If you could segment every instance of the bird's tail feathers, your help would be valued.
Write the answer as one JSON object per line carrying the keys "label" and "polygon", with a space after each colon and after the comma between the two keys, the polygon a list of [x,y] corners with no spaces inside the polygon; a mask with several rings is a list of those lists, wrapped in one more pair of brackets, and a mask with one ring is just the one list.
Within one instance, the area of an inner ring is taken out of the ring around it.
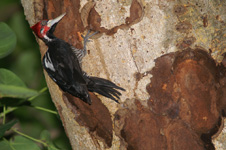
{"label": "bird's tail feathers", "polygon": [[121,93],[117,90],[125,91],[126,90],[118,86],[112,82],[108,80],[102,78],[94,77],[88,77],[90,78],[90,82],[88,83],[88,87],[87,85],[89,91],[98,93],[99,94],[111,99],[118,103],[118,100],[116,99],[120,99],[120,97]]}

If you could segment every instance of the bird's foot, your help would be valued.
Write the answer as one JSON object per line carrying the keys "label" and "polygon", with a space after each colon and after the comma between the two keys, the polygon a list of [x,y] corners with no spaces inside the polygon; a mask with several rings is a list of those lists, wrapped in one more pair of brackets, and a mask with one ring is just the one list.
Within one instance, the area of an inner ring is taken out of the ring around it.
{"label": "bird's foot", "polygon": [[84,46],[83,51],[86,56],[87,51],[86,48],[87,42],[91,41],[88,39],[90,38],[99,32],[97,31],[95,32],[90,35],[91,31],[90,29],[85,36],[81,35],[84,41]]}

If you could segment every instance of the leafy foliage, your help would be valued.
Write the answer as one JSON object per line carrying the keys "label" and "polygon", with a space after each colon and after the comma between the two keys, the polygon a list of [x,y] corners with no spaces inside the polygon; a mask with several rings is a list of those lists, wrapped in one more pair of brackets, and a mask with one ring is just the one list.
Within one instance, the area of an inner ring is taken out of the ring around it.
{"label": "leafy foliage", "polygon": [[33,142],[33,141],[21,136],[16,136],[15,135],[14,140],[12,140],[8,141],[4,140],[0,142],[0,146],[2,150],[41,150],[37,145],[37,144]]}
{"label": "leafy foliage", "polygon": [[48,145],[48,150],[61,150],[55,146],[51,139],[49,132],[46,130],[44,130],[41,134],[40,136],[41,140],[45,141]]}
{"label": "leafy foliage", "polygon": [[18,122],[17,120],[13,120],[1,126],[0,127],[0,138],[2,138],[5,132],[8,130]]}
{"label": "leafy foliage", "polygon": [[0,97],[4,97],[19,98],[28,98],[37,95],[38,93],[37,91],[27,88],[26,86],[19,77],[18,77],[12,72],[6,69],[0,68]]}
{"label": "leafy foliage", "polygon": [[11,53],[14,49],[16,44],[16,36],[12,30],[8,27],[8,25],[2,22],[0,22],[0,58],[2,58],[6,56]]}

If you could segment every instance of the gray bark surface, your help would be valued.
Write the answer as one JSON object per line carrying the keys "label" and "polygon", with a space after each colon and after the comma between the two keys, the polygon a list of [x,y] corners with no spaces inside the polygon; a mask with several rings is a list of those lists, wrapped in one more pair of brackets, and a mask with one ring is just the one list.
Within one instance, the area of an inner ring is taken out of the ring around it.
{"label": "gray bark surface", "polygon": [[[79,39],[78,32],[84,35],[88,28],[97,31],[101,31],[87,44],[88,55],[84,58],[82,68],[90,75],[105,78],[126,89],[122,94],[120,104],[114,102],[99,95],[91,94],[94,104],[90,107],[82,103],[79,99],[73,98],[69,95],[62,92],[54,82],[45,74],[47,84],[53,101],[59,113],[68,137],[74,150],[78,149],[81,150],[110,149],[114,150],[123,149],[143,149],[150,142],[153,149],[172,149],[173,145],[172,139],[179,135],[172,135],[171,132],[175,128],[180,127],[182,133],[185,131],[189,133],[189,137],[197,141],[199,149],[204,149],[205,145],[198,137],[203,131],[198,132],[199,126],[193,133],[193,129],[183,126],[186,121],[185,114],[178,113],[176,119],[171,114],[167,114],[169,110],[176,108],[182,108],[182,105],[173,101],[173,107],[167,108],[166,113],[158,112],[157,108],[151,104],[153,95],[147,89],[157,85],[152,85],[153,69],[156,65],[154,60],[165,54],[175,53],[175,56],[169,57],[173,61],[179,54],[174,52],[190,49],[194,50],[201,49],[207,52],[211,51],[211,55],[219,64],[223,58],[222,54],[225,52],[226,35],[224,37],[226,16],[226,2],[220,1],[193,0],[189,1],[180,0],[120,0],[116,1],[108,0],[91,2],[86,0],[66,0],[62,1],[52,0],[21,0],[27,20],[31,26],[42,19],[51,19],[65,12],[68,13],[55,30],[56,36],[68,42],[77,48],[82,48],[82,43]],[[222,116],[220,110],[226,108],[225,105],[217,106],[216,102],[224,100],[220,99],[211,100],[210,111],[211,115],[202,117],[217,122],[212,124],[204,123],[209,125],[205,131],[211,130],[217,124],[218,120]],[[219,137],[213,140],[217,150],[226,149],[225,139],[225,128]],[[41,55],[43,56],[47,48],[41,40],[37,39],[40,46]],[[147,135],[140,130],[149,130],[148,126],[156,126],[156,130]],[[163,140],[150,141],[146,136],[156,137]],[[148,123],[141,126],[132,123],[137,121]],[[163,90],[171,85],[166,82],[168,84],[162,86]],[[222,84],[221,92],[225,90],[225,86]],[[160,83],[165,79],[161,79],[155,83]],[[142,144],[144,147],[135,147]],[[163,118],[168,115],[170,118]],[[146,118],[152,118],[153,120],[149,120]],[[133,121],[129,119],[134,117]],[[159,123],[155,120],[161,120]],[[130,131],[129,128],[136,131]],[[155,116],[157,111],[158,117]],[[131,127],[127,125],[131,123]],[[157,126],[161,126],[160,130]],[[136,114],[139,114],[136,119]]]}

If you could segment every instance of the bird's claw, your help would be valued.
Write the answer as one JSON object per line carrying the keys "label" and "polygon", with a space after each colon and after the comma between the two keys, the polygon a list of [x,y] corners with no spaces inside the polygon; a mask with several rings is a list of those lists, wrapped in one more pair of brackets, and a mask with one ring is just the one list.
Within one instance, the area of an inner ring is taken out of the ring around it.
{"label": "bird's claw", "polygon": [[87,42],[91,41],[88,39],[98,33],[98,31],[95,32],[90,35],[88,35],[92,32],[91,31],[90,29],[85,36],[81,35],[81,37],[82,37],[84,41],[84,45],[82,51],[82,57],[79,59],[82,59],[87,53],[87,49],[86,48]]}
{"label": "bird's claw", "polygon": [[90,41],[89,38],[90,38],[99,32],[97,31],[95,32],[90,35],[89,35],[91,32],[91,30],[88,30],[87,34],[84,36],[85,35],[81,35],[84,40],[84,43],[86,43]]}

